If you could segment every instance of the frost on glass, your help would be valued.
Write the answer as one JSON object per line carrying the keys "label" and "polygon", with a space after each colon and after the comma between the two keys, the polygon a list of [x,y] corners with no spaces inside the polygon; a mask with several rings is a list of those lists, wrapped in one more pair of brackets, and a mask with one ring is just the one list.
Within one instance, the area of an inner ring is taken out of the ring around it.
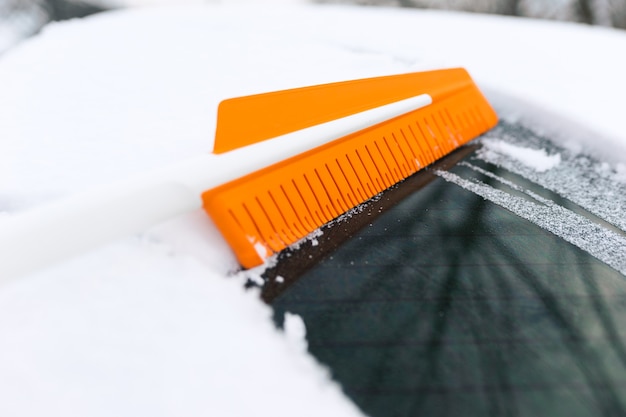
{"label": "frost on glass", "polygon": [[[504,121],[481,139],[483,147],[471,158],[459,165],[465,168],[462,174],[445,171],[436,171],[439,176],[481,196],[486,199],[549,231],[580,248],[624,274],[626,273],[626,184],[619,179],[619,172],[609,166],[586,155],[560,146],[541,136],[524,126]],[[485,169],[484,164],[494,165],[511,173],[510,178],[503,178]],[[538,187],[555,193],[560,198],[546,199],[531,190]],[[488,185],[470,173],[493,178],[498,185]]]}

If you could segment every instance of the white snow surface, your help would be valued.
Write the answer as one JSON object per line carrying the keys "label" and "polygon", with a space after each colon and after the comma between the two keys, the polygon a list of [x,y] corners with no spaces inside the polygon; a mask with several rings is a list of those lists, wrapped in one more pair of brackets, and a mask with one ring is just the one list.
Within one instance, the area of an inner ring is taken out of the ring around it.
{"label": "white snow surface", "polygon": [[[621,124],[621,97],[626,96],[625,32],[567,24],[429,11],[328,6],[234,7],[212,5],[201,7],[160,8],[113,12],[49,26],[40,35],[0,57],[0,214],[19,211],[211,150],[217,104],[228,97],[327,82],[451,66],[466,66],[506,115],[541,122],[542,128],[569,132],[570,147],[580,146],[603,158],[619,172],[626,172],[626,133]],[[296,339],[306,335],[300,319],[288,318],[288,338],[273,327],[270,308],[262,304],[254,291],[243,291],[241,275],[225,278],[237,267],[234,258],[208,218],[199,212],[169,222],[0,288],[0,416],[137,416],[211,415],[336,416],[360,415],[354,407]],[[507,107],[510,95],[528,106]]]}
{"label": "white snow surface", "polygon": [[543,149],[535,149],[513,145],[504,141],[495,139],[485,139],[481,141],[484,147],[480,152],[493,152],[505,155],[518,161],[538,172],[544,172],[557,166],[561,161],[561,157],[558,153],[550,155]]}

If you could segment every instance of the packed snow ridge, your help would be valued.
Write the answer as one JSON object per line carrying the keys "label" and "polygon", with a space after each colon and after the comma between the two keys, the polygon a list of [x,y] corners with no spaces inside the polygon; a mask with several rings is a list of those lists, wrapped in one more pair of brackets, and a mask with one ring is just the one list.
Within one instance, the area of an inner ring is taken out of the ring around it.
{"label": "packed snow ridge", "polygon": [[535,149],[517,146],[501,140],[491,139],[486,139],[481,142],[484,145],[483,152],[494,152],[508,156],[539,172],[544,172],[557,166],[561,161],[561,156],[557,153],[549,156],[545,149]]}

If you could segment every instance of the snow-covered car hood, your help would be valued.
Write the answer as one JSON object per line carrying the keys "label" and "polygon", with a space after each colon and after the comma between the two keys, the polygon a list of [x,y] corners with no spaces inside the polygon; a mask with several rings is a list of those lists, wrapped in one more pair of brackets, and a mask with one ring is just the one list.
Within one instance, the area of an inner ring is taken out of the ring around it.
{"label": "snow-covered car hood", "polygon": [[[466,66],[505,118],[521,118],[558,134],[569,149],[581,149],[604,160],[615,181],[626,181],[626,133],[621,126],[621,98],[626,95],[624,47],[626,32],[568,24],[416,10],[343,7],[243,8],[210,6],[198,8],[171,8],[119,11],[54,25],[0,58],[0,217],[211,150],[217,104],[224,98],[319,83],[452,66]],[[302,322],[296,316],[287,321],[285,335],[273,328],[270,309],[259,301],[254,291],[242,291],[240,278],[223,279],[237,267],[233,257],[204,213],[194,213],[0,288],[0,412],[4,415],[255,415],[359,415],[324,371],[305,351]]]}

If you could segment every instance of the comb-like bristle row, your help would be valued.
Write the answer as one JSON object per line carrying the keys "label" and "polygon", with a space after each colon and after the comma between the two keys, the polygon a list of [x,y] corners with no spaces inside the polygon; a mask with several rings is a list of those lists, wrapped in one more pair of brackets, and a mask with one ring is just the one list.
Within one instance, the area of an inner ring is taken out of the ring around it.
{"label": "comb-like bristle row", "polygon": [[236,253],[243,266],[250,267],[260,264],[266,257],[278,252],[301,239],[316,229],[411,175],[494,126],[497,120],[495,114],[476,87],[472,86],[431,105],[337,140],[206,192],[203,196],[206,209]]}

